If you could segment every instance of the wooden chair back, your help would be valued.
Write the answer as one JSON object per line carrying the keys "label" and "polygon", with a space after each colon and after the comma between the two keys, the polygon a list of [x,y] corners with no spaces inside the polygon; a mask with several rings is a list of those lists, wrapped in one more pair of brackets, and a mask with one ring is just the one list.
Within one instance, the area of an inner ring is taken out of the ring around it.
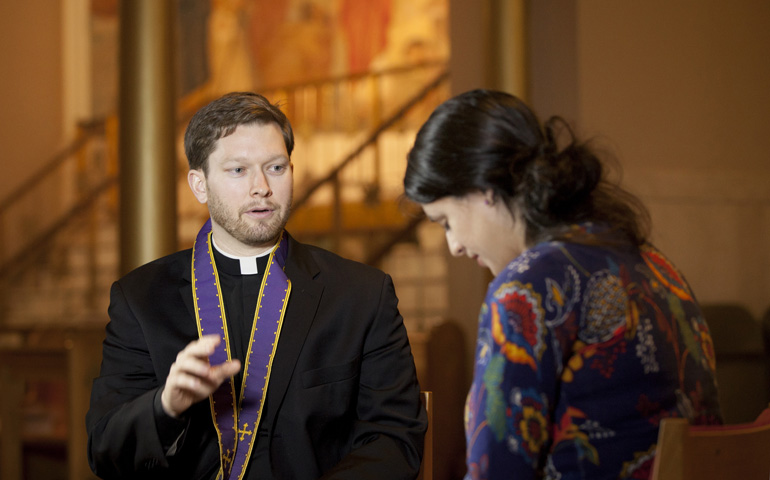
{"label": "wooden chair back", "polygon": [[692,426],[684,419],[662,419],[660,428],[655,460],[651,480],[721,480],[726,479],[757,480],[768,480],[770,476],[770,406],[753,422],[740,424],[713,426]]}

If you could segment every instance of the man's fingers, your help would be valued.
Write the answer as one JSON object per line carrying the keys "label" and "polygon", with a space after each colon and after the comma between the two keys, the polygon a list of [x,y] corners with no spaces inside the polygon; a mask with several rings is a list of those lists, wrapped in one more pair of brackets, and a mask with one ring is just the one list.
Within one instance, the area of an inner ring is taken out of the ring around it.
{"label": "man's fingers", "polygon": [[234,360],[228,361],[214,367],[211,367],[211,373],[209,378],[218,386],[221,383],[228,378],[236,374],[241,369],[241,364],[239,360],[235,359]]}
{"label": "man's fingers", "polygon": [[176,362],[172,364],[169,375],[170,376],[181,374],[188,374],[203,377],[207,377],[209,374],[210,366],[207,358],[203,358],[180,354],[177,358]]}
{"label": "man's fingers", "polygon": [[221,341],[221,337],[216,334],[212,334],[208,335],[205,335],[199,339],[189,343],[178,355],[187,355],[197,357],[208,357],[213,353],[215,348]]}
{"label": "man's fingers", "polygon": [[214,374],[214,368],[207,370],[207,375],[203,376],[196,375],[185,372],[179,372],[175,375],[168,378],[166,384],[166,388],[170,394],[178,393],[184,395],[188,395],[194,397],[196,401],[205,398],[215,391],[223,381],[231,375],[220,378],[218,374]]}
{"label": "man's fingers", "polygon": [[215,346],[220,343],[221,339],[218,335],[206,335],[197,340],[191,342],[182,350],[178,353],[175,364],[181,370],[197,375],[204,376],[208,376],[209,360],[210,355],[214,353]]}
{"label": "man's fingers", "polygon": [[167,382],[171,380],[178,384],[181,388],[197,389],[199,384],[207,384],[212,390],[217,388],[224,380],[236,374],[240,369],[240,361],[236,359],[221,364],[216,366],[211,366],[205,361],[190,358],[186,358],[173,364]]}
{"label": "man's fingers", "polygon": [[208,357],[213,353],[216,346],[222,341],[218,335],[207,335],[190,343],[177,355],[177,359],[171,366],[161,398],[162,403],[166,412],[173,416],[177,416],[189,408],[192,404],[205,398],[215,391],[226,379],[236,374],[240,369],[241,363],[237,360],[228,361],[216,366],[210,366]]}

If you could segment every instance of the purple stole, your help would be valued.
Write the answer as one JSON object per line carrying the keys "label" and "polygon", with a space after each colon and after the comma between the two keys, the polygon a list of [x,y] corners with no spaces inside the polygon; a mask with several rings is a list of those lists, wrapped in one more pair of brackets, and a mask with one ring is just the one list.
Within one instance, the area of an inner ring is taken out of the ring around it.
{"label": "purple stole", "polygon": [[[212,418],[218,435],[220,451],[220,469],[216,480],[242,479],[256,438],[268,385],[273,360],[292,284],[283,271],[288,249],[287,237],[282,233],[281,238],[270,254],[266,271],[263,278],[257,304],[248,351],[243,366],[243,380],[240,396],[236,403],[234,377],[224,382],[210,397]],[[209,219],[198,233],[193,249],[192,272],[192,287],[199,335],[218,333],[224,338],[209,359],[212,366],[231,359],[228,333],[224,307],[211,242],[211,220]]]}

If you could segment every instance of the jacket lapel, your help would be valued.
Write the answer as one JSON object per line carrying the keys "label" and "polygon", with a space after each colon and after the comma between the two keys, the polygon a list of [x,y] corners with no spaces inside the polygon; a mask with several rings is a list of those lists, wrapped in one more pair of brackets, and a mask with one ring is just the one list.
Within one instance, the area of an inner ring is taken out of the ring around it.
{"label": "jacket lapel", "polygon": [[285,316],[277,349],[268,390],[268,408],[274,415],[284,396],[306,338],[315,317],[317,309],[324,287],[313,279],[319,272],[319,268],[306,248],[289,236],[289,249],[286,267],[285,271],[291,282],[291,291],[287,311]]}
{"label": "jacket lapel", "polygon": [[189,255],[184,257],[185,260],[182,266],[182,273],[181,277],[183,281],[179,291],[186,306],[194,324],[196,320],[192,290],[192,271],[191,273],[192,254]]}

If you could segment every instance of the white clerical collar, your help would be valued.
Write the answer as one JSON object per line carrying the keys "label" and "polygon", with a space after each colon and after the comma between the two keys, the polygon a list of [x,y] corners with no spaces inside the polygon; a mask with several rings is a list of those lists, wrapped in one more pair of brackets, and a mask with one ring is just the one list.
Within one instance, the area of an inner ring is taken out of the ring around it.
{"label": "white clerical collar", "polygon": [[251,275],[259,273],[256,259],[269,255],[272,249],[268,250],[262,254],[251,256],[237,256],[224,252],[217,244],[213,236],[212,237],[212,243],[218,252],[227,257],[239,261],[241,273],[243,275]]}

